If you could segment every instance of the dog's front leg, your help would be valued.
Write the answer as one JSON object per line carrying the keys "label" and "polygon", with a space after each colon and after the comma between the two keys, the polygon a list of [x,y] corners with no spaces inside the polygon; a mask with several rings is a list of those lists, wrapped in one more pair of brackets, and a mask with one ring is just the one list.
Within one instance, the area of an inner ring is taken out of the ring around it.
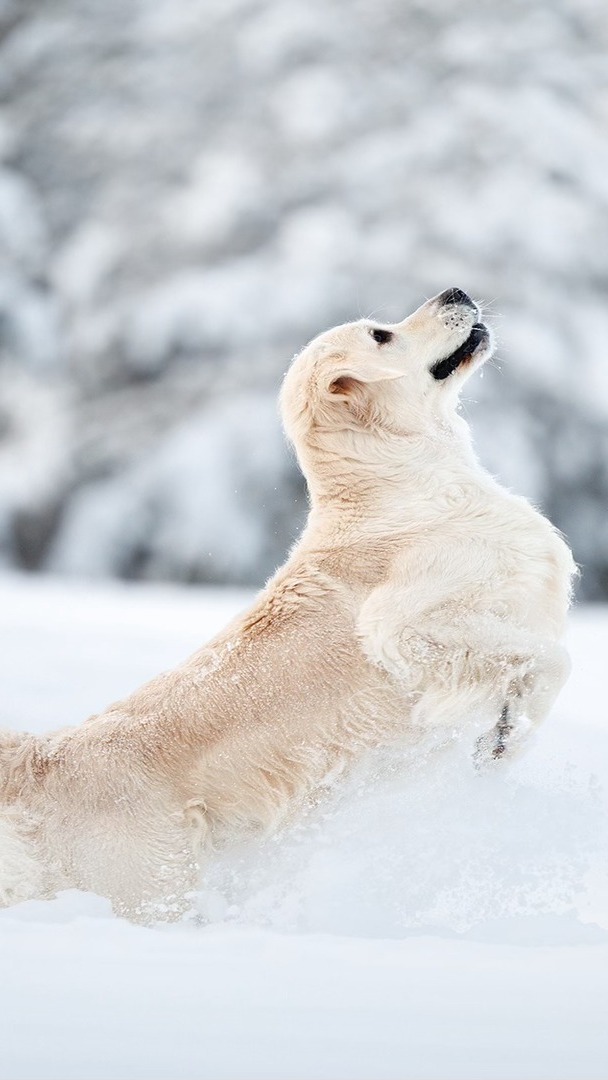
{"label": "dog's front leg", "polygon": [[477,740],[474,758],[476,766],[480,767],[499,760],[516,756],[539,723],[547,716],[558,694],[568,677],[570,670],[570,662],[567,652],[558,642],[542,642],[536,646],[528,665],[528,671],[510,686],[497,723]]}
{"label": "dog's front leg", "polygon": [[[523,732],[519,711],[513,709],[513,703],[506,702],[503,706],[499,719],[495,726],[476,740],[473,758],[475,766],[479,769],[506,756],[512,755],[516,745],[521,745]],[[515,735],[517,731],[519,738]]]}
{"label": "dog's front leg", "polygon": [[546,716],[568,674],[570,661],[560,644],[544,640],[492,612],[467,611],[464,605],[447,602],[416,613],[415,626],[407,594],[393,591],[391,595],[377,595],[365,604],[359,618],[359,634],[366,656],[400,681],[406,691],[416,693],[415,717],[423,727],[445,727],[452,732],[468,725],[469,720],[484,714],[497,718],[490,731],[478,740],[476,761],[495,760],[512,755],[532,728]]}

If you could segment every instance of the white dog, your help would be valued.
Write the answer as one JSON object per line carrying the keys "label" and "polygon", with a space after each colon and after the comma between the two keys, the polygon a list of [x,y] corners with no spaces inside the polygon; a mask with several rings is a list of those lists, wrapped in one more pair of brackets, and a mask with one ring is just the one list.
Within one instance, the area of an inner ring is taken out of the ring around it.
{"label": "white dog", "polygon": [[476,755],[479,762],[508,755],[526,728],[544,718],[568,673],[568,661],[561,644],[574,566],[569,549],[547,520],[522,499],[503,490],[476,462],[466,425],[455,409],[464,380],[491,354],[493,344],[476,305],[461,290],[451,289],[430,300],[400,324],[381,326],[363,319],[318,336],[294,361],[281,392],[284,422],[309,484],[311,508],[307,527],[287,562],[247,612],[189,660],[77,728],[44,737],[0,735],[0,900],[4,904],[74,886],[110,897],[116,910],[137,919],[180,916],[198,879],[206,847],[256,828],[267,828],[311,799],[326,775],[370,747],[398,743],[415,745],[430,732],[440,741],[468,728],[479,733]]}

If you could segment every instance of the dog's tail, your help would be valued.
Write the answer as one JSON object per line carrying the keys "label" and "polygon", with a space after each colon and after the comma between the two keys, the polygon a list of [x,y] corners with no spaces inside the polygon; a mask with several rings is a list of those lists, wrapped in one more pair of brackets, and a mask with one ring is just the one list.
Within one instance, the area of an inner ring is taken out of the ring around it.
{"label": "dog's tail", "polygon": [[44,751],[42,740],[30,734],[0,731],[0,804],[6,805],[16,800],[21,792],[33,781],[39,780],[46,770],[48,759]]}

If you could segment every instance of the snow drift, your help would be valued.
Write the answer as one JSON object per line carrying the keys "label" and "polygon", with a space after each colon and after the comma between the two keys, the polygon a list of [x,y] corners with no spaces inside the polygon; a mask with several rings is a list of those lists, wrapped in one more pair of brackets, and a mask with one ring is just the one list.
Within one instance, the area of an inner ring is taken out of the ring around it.
{"label": "snow drift", "polygon": [[[608,1063],[608,1034],[605,1022],[608,979],[608,738],[603,691],[608,613],[599,609],[575,612],[570,638],[575,670],[551,717],[521,761],[479,775],[471,768],[469,748],[459,742],[423,760],[396,760],[386,753],[368,758],[307,817],[264,839],[215,855],[197,900],[198,915],[178,926],[144,929],[124,923],[98,897],[69,892],[49,903],[29,902],[1,912],[0,1075],[4,1080],[166,1080],[263,1080],[351,1080],[604,1080]],[[54,581],[4,579],[0,612],[0,673],[3,690],[0,725],[39,730],[76,721],[187,653],[218,629],[248,598],[213,591],[62,586]]]}

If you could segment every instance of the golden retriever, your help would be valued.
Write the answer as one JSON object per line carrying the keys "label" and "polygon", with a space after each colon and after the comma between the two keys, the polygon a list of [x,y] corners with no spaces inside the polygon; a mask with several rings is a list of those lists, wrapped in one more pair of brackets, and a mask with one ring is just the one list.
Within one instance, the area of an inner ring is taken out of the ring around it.
{"label": "golden retriever", "polygon": [[282,418],[308,482],[311,515],[299,543],[250,609],[177,669],[162,675],[77,728],[43,736],[0,735],[0,904],[49,895],[66,886],[90,890],[110,898],[116,911],[135,919],[178,918],[187,908],[209,846],[276,823],[311,799],[326,776],[369,748],[394,743],[416,745],[430,733],[440,742],[465,729],[477,732],[477,764],[509,755],[521,741],[523,732],[546,715],[569,670],[561,644],[574,566],[568,546],[547,520],[523,499],[505,491],[478,463],[457,404],[462,383],[492,353],[492,340],[475,303],[461,290],[449,288],[399,323],[385,326],[365,319],[334,328],[313,340],[294,361],[282,386]]}

